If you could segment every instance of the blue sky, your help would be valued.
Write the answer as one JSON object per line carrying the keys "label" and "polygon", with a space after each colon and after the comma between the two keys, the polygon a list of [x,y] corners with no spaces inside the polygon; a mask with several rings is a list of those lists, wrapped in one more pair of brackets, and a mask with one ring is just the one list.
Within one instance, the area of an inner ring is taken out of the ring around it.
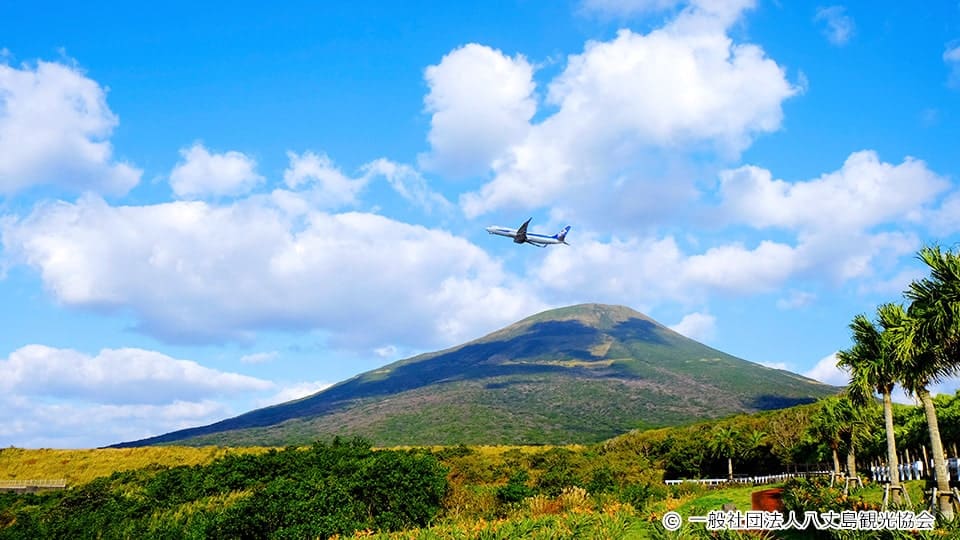
{"label": "blue sky", "polygon": [[[0,36],[0,446],[89,447],[206,423],[298,396],[403,357],[460,343],[547,308],[589,301],[628,305],[702,342],[749,360],[841,383],[830,356],[850,344],[847,322],[883,302],[898,301],[908,282],[925,274],[913,255],[927,242],[955,247],[960,239],[960,5],[953,1],[925,4],[923,11],[899,2],[817,4],[738,0],[521,0],[467,4],[445,2],[301,3],[168,3],[151,11],[123,4],[44,2],[3,7]],[[551,233],[570,223],[569,246],[522,247],[483,231],[490,224],[516,226],[530,216],[533,230]]]}

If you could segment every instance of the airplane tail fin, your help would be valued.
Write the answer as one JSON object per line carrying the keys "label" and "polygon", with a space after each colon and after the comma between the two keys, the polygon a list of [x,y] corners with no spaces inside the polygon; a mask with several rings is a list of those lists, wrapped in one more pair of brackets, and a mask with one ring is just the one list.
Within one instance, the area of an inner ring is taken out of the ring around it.
{"label": "airplane tail fin", "polygon": [[560,241],[561,243],[566,244],[565,238],[571,227],[569,225],[565,227],[556,235],[556,239]]}

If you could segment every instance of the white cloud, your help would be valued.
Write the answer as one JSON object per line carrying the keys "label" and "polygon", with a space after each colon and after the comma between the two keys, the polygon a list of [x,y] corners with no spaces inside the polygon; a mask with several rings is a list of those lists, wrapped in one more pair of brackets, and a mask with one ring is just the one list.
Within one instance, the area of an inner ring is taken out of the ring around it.
{"label": "white cloud", "polygon": [[176,165],[170,175],[170,184],[176,196],[180,198],[202,198],[208,196],[232,196],[246,194],[265,179],[255,172],[256,162],[242,153],[234,151],[218,154],[212,154],[199,142],[188,149],[179,150],[183,161]]}
{"label": "white cloud", "polygon": [[266,352],[262,352],[245,355],[240,358],[240,362],[246,364],[259,364],[269,362],[275,360],[280,354],[276,351],[268,351]]}
{"label": "white cloud", "polygon": [[0,437],[8,444],[28,448],[93,448],[125,441],[136,440],[177,430],[208,424],[230,415],[231,411],[218,402],[207,400],[196,402],[177,401],[167,404],[136,404],[132,405],[98,404],[29,398],[0,394]]}
{"label": "white cloud", "polygon": [[193,361],[176,359],[155,351],[130,348],[104,349],[93,355],[35,344],[19,348],[0,361],[0,438],[21,447],[94,447],[132,440],[216,421],[235,413],[220,400],[242,397],[274,389],[276,385],[270,381],[204,367]]}
{"label": "white cloud", "polygon": [[39,271],[45,286],[59,303],[72,308],[119,309],[132,315],[141,331],[168,341],[211,342],[246,339],[265,329],[297,330],[322,329],[332,332],[334,346],[378,347],[387,344],[417,347],[453,344],[522,317],[543,306],[522,282],[506,274],[499,263],[473,244],[443,231],[417,226],[366,213],[288,213],[298,205],[274,206],[272,197],[259,196],[220,206],[184,201],[145,206],[110,206],[97,197],[85,197],[76,202],[39,205],[28,217],[7,223],[2,232],[5,256]]}
{"label": "white cloud", "polygon": [[[948,228],[954,219],[949,212],[952,199],[948,198],[938,210],[933,207],[939,196],[950,187],[949,181],[930,170],[923,161],[907,158],[900,164],[882,163],[874,150],[851,153],[840,169],[808,181],[790,182],[774,179],[771,172],[752,165],[721,172],[719,219],[729,224],[745,224],[757,229],[776,228],[795,234],[798,241],[788,250],[780,248],[781,254],[766,258],[775,279],[778,262],[782,271],[790,273],[805,272],[810,278],[831,280],[838,283],[857,278],[875,278],[891,270],[889,266],[902,256],[916,251],[922,242],[910,227]],[[889,224],[897,224],[898,228],[890,229]]]}
{"label": "white cloud", "polygon": [[529,121],[537,108],[534,96],[533,67],[521,55],[511,58],[499,51],[482,45],[471,43],[454,50],[444,56],[440,63],[427,68],[424,75],[431,90],[425,99],[426,111],[431,114],[431,127],[428,139],[431,145],[431,152],[420,157],[422,168],[453,177],[467,176],[484,172],[494,158],[508,145],[522,139],[529,128]]}
{"label": "white cloud", "polygon": [[718,246],[697,254],[684,253],[672,237],[619,239],[603,242],[585,236],[576,243],[575,249],[554,249],[533,272],[534,278],[547,297],[568,302],[591,301],[622,303],[633,306],[649,306],[666,301],[679,302],[686,305],[701,302],[711,293],[749,294],[774,290],[803,268],[804,263],[790,246],[764,241],[752,250],[736,244]]}
{"label": "white cloud", "polygon": [[950,71],[948,81],[948,85],[956,89],[960,89],[960,45],[951,45],[953,46],[948,46],[943,55],[943,59]]}
{"label": "white cloud", "polygon": [[774,180],[770,171],[752,165],[722,172],[720,189],[724,211],[730,220],[758,228],[777,227],[814,232],[861,231],[892,220],[920,221],[920,210],[951,185],[946,179],[929,170],[924,162],[908,157],[899,166],[881,161],[875,151],[866,150],[852,153],[840,169],[809,181],[793,182]]}
{"label": "white cloud", "polygon": [[430,213],[434,210],[449,211],[453,208],[451,203],[441,195],[431,190],[422,175],[411,166],[393,162],[384,158],[380,158],[363,166],[364,177],[369,178],[377,176],[383,176],[395,192],[408,201]]}
{"label": "white cloud", "polygon": [[930,217],[929,223],[931,228],[934,233],[940,236],[945,237],[960,231],[960,191],[955,191],[943,199],[940,206]]}
{"label": "white cloud", "polygon": [[845,6],[836,5],[832,6],[818,8],[814,20],[825,23],[823,30],[824,34],[833,45],[841,46],[846,44],[854,34],[855,30],[855,25],[852,17],[846,14],[846,10]]}
{"label": "white cloud", "polygon": [[819,381],[828,384],[836,386],[846,386],[850,381],[850,376],[848,371],[840,369],[837,365],[837,357],[835,352],[819,360],[813,368],[802,374],[805,376]]}
{"label": "white cloud", "polygon": [[265,407],[303,398],[329,388],[333,384],[323,381],[312,381],[310,382],[301,382],[283,388],[275,394],[265,399],[257,400],[256,407]]}
{"label": "white cloud", "polygon": [[694,312],[684,316],[678,323],[669,327],[671,329],[689,338],[702,342],[711,340],[714,337],[716,328],[716,320],[714,316],[704,313],[698,312]]}
{"label": "white cloud", "polygon": [[542,262],[533,272],[532,282],[548,292],[548,296],[566,303],[589,301],[623,304],[643,310],[643,306],[667,300],[688,301],[698,293],[683,280],[681,268],[684,256],[673,238],[656,239],[652,238],[623,240],[616,238],[604,243],[593,239],[584,230],[577,238],[575,249],[551,249]]}
{"label": "white cloud", "polygon": [[708,249],[705,253],[692,256],[686,261],[684,270],[688,279],[697,283],[732,292],[748,293],[775,290],[804,264],[793,247],[784,244],[763,240],[755,249],[748,249],[738,244],[729,244]]}
{"label": "white cloud", "polygon": [[111,195],[123,195],[139,182],[142,171],[126,163],[115,161],[109,138],[119,121],[106,104],[106,92],[94,81],[86,77],[78,68],[61,64],[40,61],[33,67],[25,65],[20,69],[7,65],[0,56],[0,194],[12,194],[38,185],[54,185],[71,192],[92,190]]}
{"label": "white cloud", "polygon": [[364,177],[358,178],[350,178],[341,171],[326,154],[318,154],[308,151],[300,155],[293,152],[287,152],[290,164],[284,173],[284,182],[289,188],[294,189],[309,187],[310,201],[314,206],[332,209],[356,204],[358,193],[366,186],[368,179]]}
{"label": "white cloud", "polygon": [[584,208],[579,194],[596,193],[605,200],[619,199],[644,200],[634,196],[669,181],[673,196],[658,206],[678,207],[695,195],[690,171],[670,167],[678,155],[708,151],[727,159],[736,157],[757,135],[778,130],[782,117],[781,103],[799,91],[785,79],[783,70],[756,45],[735,43],[725,33],[746,3],[696,2],[664,27],[644,35],[622,29],[611,42],[588,42],[583,53],[569,57],[565,70],[549,84],[547,102],[558,110],[531,128],[525,138],[506,149],[493,163],[494,179],[475,192],[462,195],[460,203],[469,218],[503,207],[535,207],[553,204],[597,213],[598,208]]}
{"label": "white cloud", "polygon": [[7,359],[0,361],[0,387],[6,392],[24,396],[55,396],[66,399],[79,399],[87,402],[111,404],[159,404],[177,401],[196,401],[213,396],[264,390],[273,387],[271,382],[233,373],[222,372],[204,367],[192,361],[175,359],[157,352],[139,349],[104,349],[94,356],[67,349],[60,349],[37,345],[28,345],[10,353]]}

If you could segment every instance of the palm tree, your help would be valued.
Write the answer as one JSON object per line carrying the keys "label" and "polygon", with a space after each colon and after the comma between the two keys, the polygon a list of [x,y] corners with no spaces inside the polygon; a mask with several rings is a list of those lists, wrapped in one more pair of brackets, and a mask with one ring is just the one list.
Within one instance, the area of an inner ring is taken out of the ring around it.
{"label": "palm tree", "polygon": [[[945,494],[950,493],[949,478],[935,407],[928,387],[953,371],[956,368],[944,362],[942,354],[938,351],[942,347],[928,338],[920,328],[920,321],[910,315],[899,305],[893,305],[880,313],[881,323],[886,331],[890,332],[891,340],[902,363],[900,374],[900,382],[907,393],[918,398],[921,402],[928,427],[938,493]],[[950,497],[940,497],[938,504],[941,513],[948,519],[953,519],[953,508]]]}
{"label": "palm tree", "polygon": [[960,283],[960,254],[942,251],[939,246],[929,246],[921,249],[917,256],[932,270],[930,277],[912,282],[904,295],[912,302],[907,313],[916,321],[915,330],[919,338],[931,346],[939,361],[952,368],[960,361]]}
{"label": "palm tree", "polygon": [[[911,283],[905,295],[911,302],[907,312],[911,324],[907,324],[900,344],[904,353],[914,360],[909,375],[912,379],[913,388],[923,404],[929,428],[939,491],[944,492],[950,488],[934,405],[927,388],[930,383],[955,372],[960,364],[960,290],[960,257],[957,253],[945,252],[938,246],[928,246],[921,249],[917,257],[930,268],[930,276]],[[947,517],[952,517],[952,507],[949,498],[940,498],[940,509]],[[938,460],[943,466],[938,469]]]}
{"label": "palm tree", "polygon": [[[874,392],[882,394],[887,454],[887,463],[891,487],[900,488],[899,469],[893,420],[892,391],[895,383],[899,376],[898,370],[900,366],[890,334],[882,331],[864,315],[860,314],[855,317],[850,325],[853,335],[854,346],[850,349],[838,353],[838,365],[850,369],[851,380],[847,393],[854,405],[865,406],[873,402]],[[893,489],[896,504],[900,502],[900,493],[898,489]],[[888,304],[878,308],[878,312],[892,309],[892,305]]]}
{"label": "palm tree", "polygon": [[718,456],[727,458],[728,466],[728,481],[733,481],[733,457],[737,455],[740,451],[742,446],[741,441],[740,434],[734,426],[728,427],[718,427],[712,433],[708,445],[711,452]]}
{"label": "palm tree", "polygon": [[849,395],[842,395],[839,400],[836,412],[840,426],[840,436],[846,448],[847,474],[848,479],[858,477],[856,465],[856,450],[868,440],[870,433],[869,426],[870,420],[869,416],[870,410],[865,406],[858,406],[850,399]]}

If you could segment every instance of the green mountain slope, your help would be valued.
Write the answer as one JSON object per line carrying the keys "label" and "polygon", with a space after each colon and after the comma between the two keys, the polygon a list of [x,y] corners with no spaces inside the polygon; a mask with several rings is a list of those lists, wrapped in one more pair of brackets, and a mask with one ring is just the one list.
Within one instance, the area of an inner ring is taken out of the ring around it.
{"label": "green mountain slope", "polygon": [[179,444],[279,445],[303,443],[335,435],[361,435],[380,445],[477,444],[553,444],[600,441],[638,427],[671,425],[737,413],[786,407],[835,393],[838,389],[786,371],[772,369],[728,355],[687,338],[626,307],[586,304],[542,312],[472,342],[441,351],[420,355],[359,375],[306,398],[257,410],[216,423],[116,446],[134,446],[175,442]]}

